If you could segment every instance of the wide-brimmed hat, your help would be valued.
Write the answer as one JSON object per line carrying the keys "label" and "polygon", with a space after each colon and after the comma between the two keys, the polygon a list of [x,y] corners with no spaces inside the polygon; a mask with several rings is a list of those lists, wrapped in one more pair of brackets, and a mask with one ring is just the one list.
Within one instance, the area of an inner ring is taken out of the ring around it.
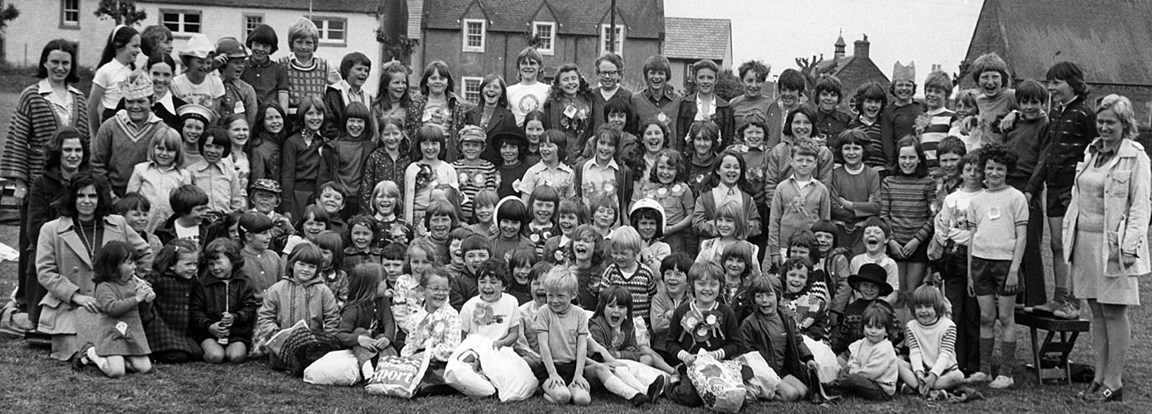
{"label": "wide-brimmed hat", "polygon": [[212,56],[215,50],[214,46],[207,36],[203,34],[194,34],[189,39],[185,48],[179,52],[179,56],[189,56],[201,58],[207,58]]}
{"label": "wide-brimmed hat", "polygon": [[880,290],[879,295],[886,296],[892,293],[894,289],[887,281],[887,272],[882,266],[872,263],[866,263],[860,267],[857,274],[848,276],[848,282],[852,289],[858,291],[860,283],[865,282],[869,282],[877,284]]}
{"label": "wide-brimmed hat", "polygon": [[491,141],[494,148],[498,149],[502,146],[504,142],[508,142],[521,148],[520,155],[524,156],[529,145],[526,137],[521,129],[514,126],[504,126],[491,134]]}

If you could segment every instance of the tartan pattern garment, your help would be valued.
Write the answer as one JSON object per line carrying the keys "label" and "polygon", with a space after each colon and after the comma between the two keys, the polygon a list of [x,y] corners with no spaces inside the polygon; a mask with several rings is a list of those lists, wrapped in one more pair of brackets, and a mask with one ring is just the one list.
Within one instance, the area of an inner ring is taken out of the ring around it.
{"label": "tartan pattern garment", "polygon": [[305,369],[314,362],[330,352],[341,348],[338,341],[333,335],[326,333],[322,330],[315,330],[295,329],[285,341],[280,353],[277,357],[273,367],[282,369],[289,372],[294,376],[301,377]]}
{"label": "tartan pattern garment", "polygon": [[601,283],[603,287],[600,291],[611,286],[623,286],[632,294],[633,310],[631,317],[642,317],[647,322],[650,318],[650,311],[651,301],[657,292],[655,277],[652,272],[647,266],[638,263],[636,272],[630,278],[625,278],[619,267],[615,264],[609,266],[604,272],[601,278]]}
{"label": "tartan pattern garment", "polygon": [[156,297],[152,306],[153,318],[145,324],[145,331],[149,346],[154,353],[170,351],[181,351],[195,354],[190,329],[191,324],[190,299],[195,280],[168,276],[161,276],[151,281]]}

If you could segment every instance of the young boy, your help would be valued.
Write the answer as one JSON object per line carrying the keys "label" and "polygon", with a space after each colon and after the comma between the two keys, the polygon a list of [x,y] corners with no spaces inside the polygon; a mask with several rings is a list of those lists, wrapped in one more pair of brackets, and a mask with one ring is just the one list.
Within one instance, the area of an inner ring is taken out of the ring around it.
{"label": "young boy", "polygon": [[831,211],[831,202],[829,192],[825,185],[813,177],[813,172],[816,168],[819,152],[814,142],[804,142],[793,146],[791,163],[793,174],[779,185],[774,193],[769,207],[770,219],[767,249],[771,262],[761,268],[768,269],[772,268],[771,264],[781,264],[781,257],[786,257],[786,248],[781,245],[781,241],[788,241],[794,233],[808,229],[817,221],[830,219]]}
{"label": "young boy", "polygon": [[[751,60],[741,64],[737,70],[743,85],[743,93],[739,96],[732,98],[730,104],[733,110],[734,123],[738,130],[752,122],[752,119],[757,119],[763,128],[770,107],[776,103],[770,97],[763,93],[762,89],[770,72],[769,66],[758,60]],[[737,140],[742,137],[738,133]],[[770,144],[764,148],[771,148]]]}
{"label": "young boy", "polygon": [[890,304],[898,297],[899,285],[899,275],[896,262],[886,254],[886,247],[888,243],[888,235],[891,230],[887,223],[881,218],[874,216],[864,221],[861,227],[863,231],[863,240],[865,247],[865,253],[854,256],[850,263],[850,274],[858,274],[863,265],[870,263],[879,265],[886,271],[888,284],[892,287],[892,293],[881,296],[883,300]]}
{"label": "young boy", "polygon": [[744,320],[740,325],[737,339],[744,350],[758,352],[781,379],[776,390],[775,399],[783,401],[796,401],[807,395],[812,378],[809,373],[818,367],[812,353],[801,338],[803,334],[785,305],[781,304],[781,294],[778,284],[767,277],[762,276],[752,280],[749,289],[755,303],[755,312]]}
{"label": "young boy", "polygon": [[524,303],[518,308],[518,315],[520,319],[519,327],[520,331],[518,339],[515,345],[515,350],[529,365],[537,378],[547,376],[539,351],[539,344],[535,328],[538,313],[547,303],[547,293],[543,286],[542,278],[554,267],[546,262],[538,262],[532,268],[529,275],[532,300]]}
{"label": "young boy", "polygon": [[[448,237],[448,254],[449,262],[447,268],[449,275],[454,279],[464,274],[466,270],[463,253],[461,249],[463,240],[474,233],[469,229],[461,227],[457,227],[449,232]],[[476,274],[472,271],[471,275]]]}
{"label": "young boy", "polygon": [[[687,373],[687,366],[694,362],[698,356],[706,353],[719,360],[737,356],[741,349],[737,336],[739,332],[739,324],[732,309],[718,300],[723,287],[724,279],[723,271],[719,264],[711,262],[695,262],[690,269],[688,275],[693,287],[694,299],[686,301],[679,306],[672,315],[669,329],[665,344],[667,352],[675,356],[683,363],[676,368],[681,381],[668,391],[669,398],[682,405],[697,407],[702,405],[702,401]],[[695,325],[688,325],[694,321]],[[708,323],[711,319],[714,323]]]}
{"label": "young boy", "polygon": [[[280,59],[279,63],[286,67],[288,78],[289,103],[285,107],[290,118],[285,123],[294,124],[298,123],[296,115],[300,102],[306,97],[312,97],[322,101],[326,86],[339,82],[341,78],[337,68],[326,60],[315,55],[318,44],[319,32],[317,26],[309,19],[301,18],[290,26],[288,30],[290,48],[292,53]],[[294,131],[302,127],[302,125],[296,125],[288,131]]]}
{"label": "young boy", "polygon": [[971,200],[967,218],[973,230],[969,255],[969,281],[978,299],[981,313],[980,324],[980,372],[989,374],[995,342],[994,329],[997,319],[1001,324],[1001,351],[1000,372],[989,386],[995,388],[1007,388],[1015,385],[1012,376],[1015,365],[1016,332],[1014,318],[1015,295],[1022,281],[1018,273],[1024,252],[1029,214],[1026,198],[1023,193],[1007,184],[1006,177],[1014,170],[1017,156],[1001,145],[989,145],[981,148],[981,164],[984,168],[986,190]]}
{"label": "young boy", "polygon": [[[1005,132],[1005,147],[1018,157],[1014,171],[1009,173],[1006,180],[1009,186],[1027,194],[1028,185],[1048,144],[1046,140],[1049,129],[1049,120],[1044,108],[1048,98],[1048,92],[1045,86],[1034,80],[1024,80],[1015,90],[1015,98],[1019,107],[1019,115],[1012,128]],[[1025,248],[1021,268],[1024,276],[1023,283],[1024,293],[1023,297],[1025,306],[1035,306],[1044,303],[1046,296],[1043,264],[1040,250],[1042,243],[1045,219],[1041,197],[1032,197],[1028,204],[1029,215]]]}
{"label": "young boy", "polygon": [[147,241],[153,252],[158,252],[164,245],[156,235],[147,232],[147,227],[149,219],[149,212],[151,208],[151,204],[145,196],[135,192],[131,192],[126,194],[117,201],[114,206],[116,213],[124,217],[127,222],[132,229],[137,232]]}
{"label": "young boy", "polygon": [[632,207],[629,216],[631,225],[636,229],[643,242],[642,248],[639,253],[639,261],[654,273],[659,270],[662,260],[672,253],[668,244],[660,240],[666,227],[664,210],[660,203],[650,198],[638,200]]}
{"label": "young boy", "polygon": [[258,112],[258,101],[256,92],[250,84],[240,78],[246,66],[245,62],[248,57],[248,53],[239,41],[232,37],[223,37],[218,40],[216,46],[216,61],[218,68],[218,72],[225,88],[225,92],[221,106],[220,119],[224,119],[233,114],[244,114],[249,126],[255,125]]}
{"label": "young boy", "polygon": [[382,263],[381,250],[372,244],[376,234],[379,230],[374,219],[365,215],[358,215],[351,218],[348,223],[349,235],[348,233],[349,246],[344,249],[342,269],[351,272],[356,266],[366,263]]}
{"label": "young boy", "polygon": [[246,44],[252,53],[247,61],[240,79],[252,86],[256,93],[258,105],[263,105],[270,102],[278,102],[282,108],[289,108],[289,83],[286,65],[271,60],[270,56],[277,52],[279,42],[277,34],[273,28],[264,24],[255,27],[246,39]]}
{"label": "young boy", "polygon": [[[563,405],[571,402],[577,405],[588,405],[591,401],[589,384],[584,375],[587,358],[589,332],[588,323],[588,314],[581,308],[572,304],[577,288],[576,276],[563,267],[554,267],[545,277],[543,284],[547,297],[547,307],[541,307],[536,318],[537,338],[544,367],[547,373],[547,379],[542,385],[546,402]],[[570,382],[565,378],[572,378]]]}
{"label": "young boy", "polygon": [[[846,307],[840,325],[832,336],[831,347],[836,354],[847,359],[845,353],[848,349],[849,345],[863,337],[863,313],[869,306],[875,303],[886,308],[894,314],[895,311],[889,303],[879,298],[892,294],[893,288],[887,281],[887,274],[884,268],[879,265],[871,263],[861,265],[857,273],[849,276],[848,282],[858,298]],[[893,325],[889,331],[899,331],[901,327]],[[895,345],[896,338],[890,336],[889,339],[893,340]]]}
{"label": "young boy", "polygon": [[342,215],[345,205],[345,200],[347,197],[347,193],[341,185],[334,181],[327,181],[320,186],[316,194],[315,203],[324,209],[329,218],[328,229],[337,233],[344,237],[347,235],[347,225]]}
{"label": "young boy", "polygon": [[823,140],[824,145],[832,144],[834,139],[847,128],[853,118],[852,114],[839,109],[843,96],[841,81],[836,76],[826,74],[821,76],[817,79],[814,89],[814,93],[816,100],[813,105],[817,119],[812,120],[815,130],[813,136]]}
{"label": "young boy", "polygon": [[924,99],[926,110],[924,114],[916,118],[915,128],[920,134],[920,139],[927,163],[933,177],[938,177],[940,172],[937,148],[940,141],[947,137],[952,124],[957,118],[956,113],[945,107],[952,88],[952,77],[943,71],[932,71],[925,80]]}
{"label": "young boy", "polygon": [[776,83],[778,95],[777,103],[769,107],[766,124],[768,129],[766,133],[766,143],[769,148],[773,148],[782,141],[784,124],[788,113],[803,104],[806,98],[804,94],[806,87],[805,76],[795,69],[786,69],[779,76]]}
{"label": "young boy", "polygon": [[244,259],[242,271],[245,276],[250,281],[258,299],[262,299],[266,290],[278,280],[283,273],[283,267],[279,256],[275,251],[268,249],[272,239],[273,223],[271,219],[259,213],[249,212],[242,214],[238,221],[237,230],[239,237],[243,244],[241,252]]}
{"label": "young boy", "polygon": [[488,259],[482,263],[477,272],[478,295],[467,300],[460,310],[462,329],[465,335],[479,334],[492,339],[494,348],[514,345],[518,341],[520,318],[518,312],[519,305],[516,299],[510,295],[502,294],[511,276],[504,261],[499,259]]}
{"label": "young boy", "polygon": [[665,257],[661,262],[659,269],[662,280],[662,289],[658,289],[657,295],[652,299],[650,317],[652,330],[651,345],[664,359],[668,364],[679,364],[678,359],[666,351],[666,344],[668,332],[673,321],[672,317],[677,308],[683,303],[690,298],[687,271],[692,267],[693,258],[682,252]]}
{"label": "young boy", "polygon": [[516,62],[518,69],[519,83],[507,86],[507,96],[510,108],[514,115],[518,126],[523,126],[525,116],[529,113],[541,110],[549,95],[550,85],[538,82],[538,77],[543,65],[543,56],[534,48],[530,46],[525,48],[518,54]]}
{"label": "young boy", "polygon": [[464,127],[460,132],[461,151],[464,157],[454,162],[453,166],[459,176],[460,190],[463,194],[465,200],[461,206],[463,214],[462,221],[470,222],[474,216],[473,208],[475,199],[479,192],[486,189],[495,191],[497,173],[495,165],[479,157],[485,151],[486,135],[484,129],[478,126],[470,125]]}
{"label": "young boy", "polygon": [[[385,296],[391,299],[397,298],[396,289],[397,280],[403,273],[406,250],[404,245],[397,243],[390,243],[381,250],[381,257],[387,285]],[[407,320],[409,305],[403,300],[391,300],[391,310],[397,326],[396,337],[393,342],[395,348],[402,349],[405,343],[407,332]]]}
{"label": "young boy", "polygon": [[[865,151],[868,155],[864,163],[882,176],[886,170],[889,159],[894,155],[887,152],[895,150],[884,143],[882,136],[882,129],[880,121],[880,117],[888,102],[887,94],[882,86],[876,82],[868,82],[858,88],[853,99],[858,117],[850,123],[849,129],[853,129],[863,131],[867,139]],[[843,154],[836,154],[838,158]]]}
{"label": "young boy", "polygon": [[958,167],[961,179],[961,187],[945,197],[934,223],[934,237],[942,252],[937,267],[943,279],[946,298],[951,304],[952,319],[956,324],[956,355],[959,369],[973,382],[987,381],[986,375],[980,372],[980,307],[975,297],[969,295],[968,261],[972,232],[967,216],[973,199],[983,191],[983,172],[979,166],[980,154],[974,151],[961,157]]}
{"label": "young boy", "polygon": [[662,55],[657,54],[649,57],[643,65],[641,72],[645,82],[645,88],[631,95],[631,108],[636,120],[647,120],[654,119],[664,124],[669,130],[667,141],[667,146],[679,152],[685,152],[685,144],[683,140],[675,137],[684,137],[688,131],[679,131],[676,119],[679,114],[680,108],[684,100],[683,96],[676,91],[674,86],[667,84],[672,74],[670,61]]}
{"label": "young boy", "polygon": [[453,307],[459,310],[470,299],[479,293],[476,276],[481,267],[491,256],[491,249],[489,241],[482,236],[473,234],[466,237],[461,241],[460,250],[464,265],[462,273],[457,277],[453,277],[450,284],[450,302]]}
{"label": "young boy", "polygon": [[896,62],[894,64],[892,82],[888,90],[895,99],[890,105],[886,106],[880,117],[881,129],[881,140],[885,147],[885,154],[895,156],[897,150],[895,146],[898,140],[903,136],[916,134],[916,121],[925,111],[924,106],[913,99],[917,86],[915,82],[915,65],[913,61],[906,66]]}
{"label": "young boy", "polygon": [[592,224],[602,237],[608,238],[617,220],[617,214],[619,210],[619,206],[610,194],[601,194],[592,199],[590,205],[590,210],[592,213]]}
{"label": "young boy", "polygon": [[473,232],[487,238],[491,238],[493,234],[492,230],[494,224],[495,206],[499,202],[498,195],[493,189],[479,191],[476,195],[473,201],[473,223],[469,227]]}
{"label": "young boy", "polygon": [[642,317],[645,321],[646,325],[650,325],[650,306],[652,297],[657,294],[657,287],[656,278],[649,267],[640,263],[638,257],[644,243],[640,236],[635,229],[629,226],[623,226],[614,231],[610,241],[610,249],[613,263],[607,267],[601,277],[601,291],[611,286],[622,286],[630,292],[632,297],[632,313],[631,318]]}
{"label": "young boy", "polygon": [[202,224],[203,217],[208,211],[208,196],[204,191],[194,184],[187,184],[174,189],[169,196],[169,201],[174,213],[155,233],[163,245],[174,239],[188,239],[194,242],[201,248],[207,243],[207,232],[208,226]]}

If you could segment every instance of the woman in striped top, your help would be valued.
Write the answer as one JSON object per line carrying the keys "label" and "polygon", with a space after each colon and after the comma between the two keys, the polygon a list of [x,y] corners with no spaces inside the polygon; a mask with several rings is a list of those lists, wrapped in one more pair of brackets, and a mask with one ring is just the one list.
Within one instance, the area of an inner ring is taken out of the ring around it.
{"label": "woman in striped top", "polygon": [[935,194],[935,182],[929,175],[922,148],[915,136],[908,135],[902,138],[897,143],[896,158],[889,166],[890,175],[884,178],[881,186],[880,201],[880,217],[886,217],[892,229],[892,233],[888,243],[890,254],[897,262],[902,292],[898,292],[896,307],[902,307],[904,298],[919,286],[927,270],[928,261],[926,249],[933,227],[932,218],[934,214],[931,207]]}

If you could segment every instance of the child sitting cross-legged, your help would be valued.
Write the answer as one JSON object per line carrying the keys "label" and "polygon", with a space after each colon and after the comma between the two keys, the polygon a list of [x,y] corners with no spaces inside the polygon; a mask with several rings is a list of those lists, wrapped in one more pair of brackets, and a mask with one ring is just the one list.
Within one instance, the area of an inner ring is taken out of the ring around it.
{"label": "child sitting cross-legged", "polygon": [[663,259],[659,268],[663,289],[658,289],[657,295],[652,299],[651,314],[651,347],[669,364],[679,364],[678,359],[666,351],[666,340],[669,329],[673,322],[679,322],[671,319],[677,308],[687,300],[691,300],[690,289],[687,274],[693,263],[692,259],[689,255],[682,253],[676,253]]}
{"label": "child sitting cross-legged", "polygon": [[687,366],[695,362],[697,357],[706,353],[720,361],[736,355],[742,348],[737,337],[739,324],[731,308],[719,301],[724,281],[723,269],[713,261],[697,261],[688,272],[693,287],[694,299],[681,304],[672,315],[672,321],[666,341],[666,350],[684,363],[676,368],[681,381],[668,391],[669,398],[682,405],[697,407],[703,403],[687,372]]}
{"label": "child sitting cross-legged", "polygon": [[336,337],[342,347],[351,347],[363,378],[369,378],[375,370],[372,362],[380,356],[395,355],[394,342],[396,331],[396,324],[391,311],[391,298],[387,295],[388,287],[384,267],[378,263],[364,263],[352,269],[349,276],[348,301],[342,310]]}
{"label": "child sitting cross-legged", "polygon": [[518,315],[520,319],[519,327],[520,333],[514,349],[529,365],[535,377],[539,378],[547,375],[539,351],[539,346],[535,324],[537,315],[547,305],[547,293],[543,285],[543,278],[554,266],[546,262],[539,262],[532,266],[528,276],[530,280],[531,300],[520,305],[518,309]]}
{"label": "child sitting cross-legged", "polygon": [[886,302],[878,301],[870,304],[863,311],[860,323],[863,327],[863,338],[856,340],[848,346],[850,357],[840,377],[833,383],[842,393],[854,395],[867,399],[884,401],[890,399],[895,392],[898,378],[898,361],[893,344],[889,341],[887,333],[895,317],[890,307],[886,306]]}
{"label": "child sitting cross-legged", "polygon": [[828,312],[827,289],[823,282],[812,280],[811,275],[812,268],[811,263],[806,257],[794,256],[785,261],[781,269],[783,286],[782,305],[788,308],[796,318],[797,325],[804,334],[816,340],[824,339]]}
{"label": "child sitting cross-legged", "polygon": [[424,352],[431,352],[431,363],[423,381],[430,383],[443,383],[443,379],[433,378],[443,372],[447,360],[461,343],[461,319],[459,313],[449,304],[449,277],[445,269],[433,267],[421,280],[421,286],[425,292],[425,299],[423,307],[416,308],[413,314],[409,315],[408,336],[404,347],[399,354],[404,358]]}
{"label": "child sitting cross-legged", "polygon": [[775,390],[775,399],[783,401],[796,401],[809,394],[811,379],[810,373],[817,365],[810,350],[805,344],[800,329],[796,324],[791,312],[781,302],[779,284],[765,275],[752,281],[750,289],[755,303],[755,312],[741,323],[737,339],[741,348],[759,353],[780,378]]}
{"label": "child sitting cross-legged", "polygon": [[948,390],[962,383],[964,375],[958,368],[955,351],[956,327],[948,316],[944,296],[936,286],[924,285],[919,287],[913,292],[910,304],[915,318],[907,323],[907,343],[909,350],[910,362],[900,361],[899,376],[906,386],[913,386],[919,394],[926,396],[937,390]]}
{"label": "child sitting cross-legged", "polygon": [[461,309],[461,326],[465,335],[480,334],[492,340],[494,348],[514,345],[519,337],[519,329],[518,304],[515,297],[503,293],[511,278],[506,264],[502,259],[489,258],[478,268],[476,280],[479,294],[468,299]]}

